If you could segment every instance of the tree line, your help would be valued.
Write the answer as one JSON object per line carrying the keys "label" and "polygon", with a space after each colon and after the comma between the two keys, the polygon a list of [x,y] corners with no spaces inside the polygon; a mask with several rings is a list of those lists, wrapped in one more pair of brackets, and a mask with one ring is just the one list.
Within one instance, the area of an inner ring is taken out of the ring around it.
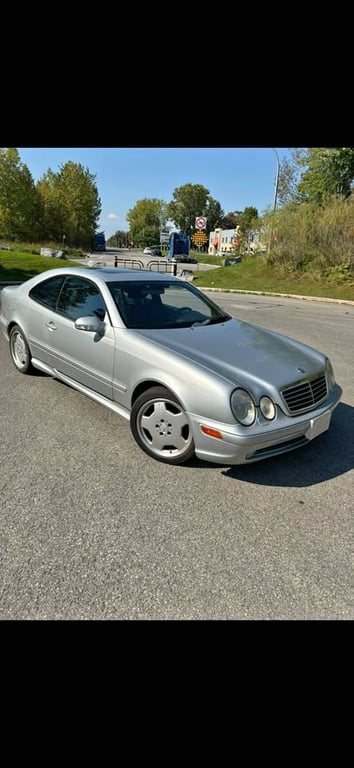
{"label": "tree line", "polygon": [[[118,231],[107,242],[112,245],[133,243],[138,247],[158,244],[168,221],[173,221],[177,229],[190,235],[195,231],[195,221],[198,216],[207,217],[207,235],[216,228],[238,230],[237,252],[245,252],[250,232],[258,229],[267,247],[267,260],[287,270],[327,269],[354,265],[354,148],[293,148],[279,167],[277,195],[277,204],[274,210],[269,208],[261,214],[252,206],[226,213],[207,188],[199,184],[185,184],[175,189],[170,202],[155,198],[146,198],[138,201],[128,212],[129,233]],[[17,148],[0,149],[0,239],[33,242],[62,242],[71,247],[91,248],[101,211],[101,203],[94,175],[81,165],[68,161],[55,173],[50,168],[36,184],[27,166],[22,163]]]}
{"label": "tree line", "polygon": [[268,237],[267,258],[269,262],[278,266],[286,271],[310,272],[333,277],[353,283],[352,273],[354,266],[354,148],[311,148],[305,149],[293,148],[289,158],[284,160],[280,168],[278,197],[280,205],[276,210],[267,212],[263,218],[263,227]]}
{"label": "tree line", "polygon": [[[219,202],[212,197],[209,190],[202,185],[188,183],[175,189],[173,193],[173,199],[169,202],[155,198],[145,198],[137,201],[134,207],[129,210],[126,217],[129,224],[129,241],[139,248],[148,245],[156,245],[160,243],[162,233],[166,231],[167,221],[173,221],[176,228],[185,234],[190,235],[196,231],[195,222],[197,217],[202,216],[207,219],[207,226],[205,231],[207,235],[217,227],[224,229],[235,229],[240,226],[245,232],[251,229],[257,229],[261,224],[257,208],[250,206],[241,211],[235,211],[225,214]],[[124,242],[124,233],[119,230],[107,241],[112,245]]]}
{"label": "tree line", "polygon": [[14,148],[0,148],[0,239],[8,241],[61,243],[70,247],[91,248],[101,211],[101,203],[94,175],[80,164],[69,161],[60,167],[57,173],[50,169],[35,183],[27,166],[21,162],[18,150]]}
{"label": "tree line", "polygon": [[[127,215],[129,226],[129,237],[137,247],[157,244],[168,220],[172,220],[181,232],[191,234],[195,227],[195,220],[199,215],[207,218],[207,235],[216,228],[238,230],[235,253],[247,253],[250,234],[257,230],[265,247],[268,261],[288,271],[310,270],[323,272],[340,267],[352,269],[354,262],[354,196],[353,191],[354,169],[354,148],[293,148],[283,161],[279,169],[276,209],[269,208],[260,215],[255,207],[250,206],[241,211],[224,212],[219,202],[212,198],[209,190],[200,184],[186,184],[174,190],[172,200],[168,203],[162,200],[146,198],[137,202]],[[122,241],[122,233],[118,232],[111,240],[114,245],[114,239]]]}

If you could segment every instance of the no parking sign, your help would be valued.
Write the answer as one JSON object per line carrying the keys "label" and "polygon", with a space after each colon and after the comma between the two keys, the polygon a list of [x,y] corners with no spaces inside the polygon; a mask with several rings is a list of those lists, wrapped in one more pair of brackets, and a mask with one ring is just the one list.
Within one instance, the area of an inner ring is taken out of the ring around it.
{"label": "no parking sign", "polygon": [[200,230],[205,229],[206,229],[207,223],[207,218],[202,216],[200,216],[195,219],[195,227]]}

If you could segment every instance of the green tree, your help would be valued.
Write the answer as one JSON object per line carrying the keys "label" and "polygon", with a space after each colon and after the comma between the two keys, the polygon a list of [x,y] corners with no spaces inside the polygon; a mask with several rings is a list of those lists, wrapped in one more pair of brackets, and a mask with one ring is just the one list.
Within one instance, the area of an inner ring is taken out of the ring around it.
{"label": "green tree", "polygon": [[241,211],[233,211],[235,212],[230,212],[225,215],[222,219],[220,223],[220,227],[223,229],[236,229],[238,222],[239,215],[241,214]]}
{"label": "green tree", "polygon": [[57,189],[57,175],[49,168],[47,172],[38,181],[36,187],[42,203],[42,236],[43,240],[54,242],[61,242],[63,235],[65,235],[67,229],[65,211],[59,204]]}
{"label": "green tree", "polygon": [[209,196],[207,202],[205,211],[205,215],[207,219],[207,231],[209,232],[213,231],[217,227],[221,227],[224,216],[224,211],[223,211],[219,202],[213,198]]}
{"label": "green tree", "polygon": [[40,198],[36,190],[32,176],[27,166],[21,162],[18,150],[14,148],[0,148],[0,237],[11,240],[36,240],[40,232],[41,206]]}
{"label": "green tree", "polygon": [[126,216],[129,226],[130,239],[138,247],[157,244],[160,242],[160,232],[164,229],[167,219],[167,208],[166,203],[162,200],[154,198],[145,198],[137,201],[134,207],[129,210]]}
{"label": "green tree", "polygon": [[321,206],[314,200],[298,204],[291,202],[276,211],[272,219],[272,229],[273,235],[268,259],[269,263],[275,264],[287,271],[323,272],[325,270],[343,266],[349,266],[349,279],[352,272],[351,267],[354,261],[354,202],[352,198],[344,198],[333,194],[328,200],[325,205]]}
{"label": "green tree", "polygon": [[237,237],[241,251],[248,246],[252,233],[261,229],[261,220],[260,220],[257,208],[252,206],[248,206],[239,214],[237,222]]}
{"label": "green tree", "polygon": [[302,201],[313,201],[322,206],[330,196],[338,195],[344,198],[349,197],[354,177],[354,148],[308,148],[304,154],[300,164],[306,168],[302,173],[298,188]]}
{"label": "green tree", "polygon": [[[173,195],[173,199],[167,206],[167,212],[168,216],[175,224],[178,229],[182,232],[189,235],[195,230],[195,219],[199,216],[204,216],[208,217],[208,205],[212,200],[208,189],[201,185],[189,183],[174,189]],[[215,200],[211,205],[211,217],[215,213]],[[220,219],[224,213],[220,210],[217,215],[221,214]],[[208,221],[208,229],[210,228]]]}
{"label": "green tree", "polygon": [[259,217],[257,208],[250,206],[244,209],[239,215],[237,225],[239,226],[241,234],[246,235],[250,230],[258,228],[259,223]]}
{"label": "green tree", "polygon": [[90,247],[94,235],[97,230],[99,217],[101,212],[101,203],[95,181],[96,177],[80,164],[68,161],[55,173],[49,169],[38,183],[37,187],[42,199],[44,211],[43,222],[46,235],[49,239],[60,240],[65,236],[66,243],[73,247]]}
{"label": "green tree", "polygon": [[113,247],[117,247],[122,248],[127,246],[129,242],[129,233],[121,230],[117,230],[114,234],[107,239],[107,245]]}
{"label": "green tree", "polygon": [[284,205],[291,201],[300,202],[301,198],[298,188],[298,184],[300,180],[302,163],[306,150],[301,148],[296,148],[291,150],[290,158],[285,157],[280,164],[279,173],[277,199],[280,206]]}

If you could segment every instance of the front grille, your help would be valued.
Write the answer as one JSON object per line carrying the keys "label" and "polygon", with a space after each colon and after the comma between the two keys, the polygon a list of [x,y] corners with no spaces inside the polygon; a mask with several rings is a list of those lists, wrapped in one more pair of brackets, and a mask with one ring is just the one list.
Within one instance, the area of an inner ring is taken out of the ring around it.
{"label": "front grille", "polygon": [[282,390],[281,393],[288,409],[291,414],[295,414],[309,410],[320,403],[326,398],[328,393],[327,388],[326,378],[323,373],[321,376],[300,383]]}

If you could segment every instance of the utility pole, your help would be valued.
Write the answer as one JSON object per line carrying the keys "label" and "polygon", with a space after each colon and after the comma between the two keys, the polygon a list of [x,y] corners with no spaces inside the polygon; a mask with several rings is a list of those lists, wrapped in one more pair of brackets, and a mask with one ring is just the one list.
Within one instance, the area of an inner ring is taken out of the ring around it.
{"label": "utility pole", "polygon": [[271,221],[269,231],[269,235],[267,252],[267,256],[269,256],[270,248],[271,244],[271,240],[273,229],[273,219],[276,208],[277,201],[277,197],[279,181],[279,175],[280,167],[278,153],[273,147],[272,149],[275,154],[277,166],[276,172],[275,185],[274,194],[273,209]]}

